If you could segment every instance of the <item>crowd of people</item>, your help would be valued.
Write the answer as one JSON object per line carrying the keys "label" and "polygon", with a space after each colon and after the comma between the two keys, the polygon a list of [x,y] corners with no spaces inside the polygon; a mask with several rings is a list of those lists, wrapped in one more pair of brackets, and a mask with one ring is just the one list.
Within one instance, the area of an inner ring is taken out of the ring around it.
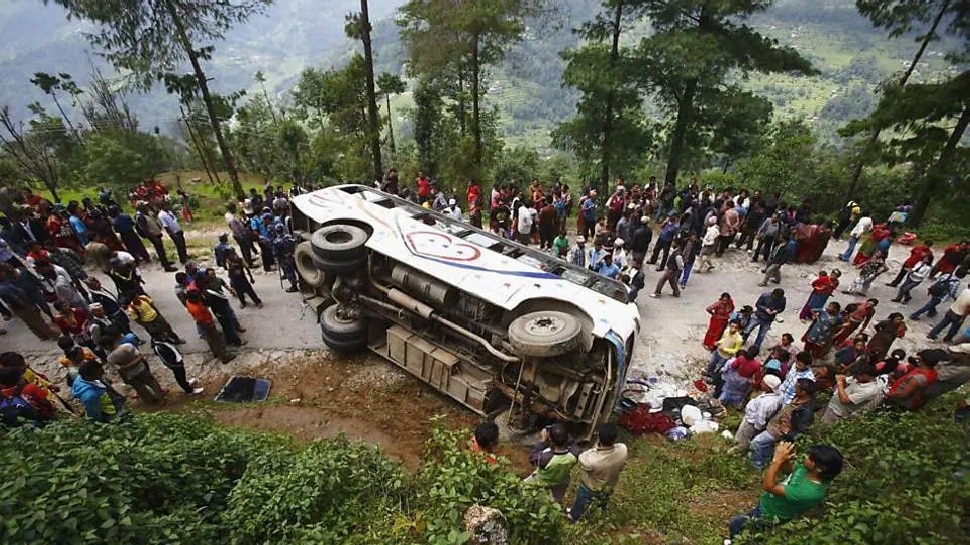
{"label": "crowd of people", "polygon": [[[734,450],[749,456],[752,466],[765,470],[762,498],[754,509],[731,520],[730,534],[789,520],[824,501],[826,487],[842,470],[841,454],[831,446],[817,445],[796,463],[792,441],[810,426],[828,426],[884,404],[917,411],[929,398],[955,384],[940,373],[951,361],[965,359],[970,349],[961,326],[970,309],[970,242],[948,245],[937,259],[931,241],[917,242],[889,285],[898,290],[893,302],[906,306],[926,287],[927,301],[907,319],[935,318],[944,303],[948,307],[926,337],[954,344],[948,348],[922,349],[908,355],[893,343],[907,334],[906,315],[896,311],[876,320],[879,299],[868,295],[876,279],[890,270],[886,259],[908,209],[906,203],[881,223],[854,200],[846,204],[837,222],[814,221],[810,202],[790,203],[758,191],[701,189],[695,179],[680,190],[652,179],[644,185],[619,183],[602,203],[596,188],[586,186],[575,197],[564,183],[546,187],[536,179],[523,191],[514,184],[497,184],[487,197],[474,179],[469,181],[464,197],[467,210],[422,172],[410,190],[393,170],[378,184],[381,189],[482,228],[522,244],[534,245],[571,264],[623,282],[633,303],[645,285],[648,264],[660,274],[650,297],[660,297],[668,284],[675,298],[688,286],[693,272],[706,275],[718,269],[723,255],[735,251],[762,265],[759,287],[774,284],[748,305],[737,306],[727,291],[705,308],[711,321],[701,343],[710,353],[703,379],[720,403],[743,413]],[[161,403],[167,394],[154,376],[145,349],[146,343],[188,396],[204,392],[185,372],[177,321],[162,315],[143,281],[140,269],[153,260],[144,241],[149,241],[163,270],[174,273],[175,294],[216,360],[231,362],[245,332],[229,298],[238,297],[239,307],[264,304],[253,287],[252,267],[278,271],[286,292],[299,292],[294,257],[297,240],[289,229],[289,198],[301,191],[268,186],[225,208],[226,229],[212,249],[216,267],[205,267],[190,259],[182,226],[191,217],[185,193],[171,199],[162,185],[148,182],[132,191],[134,214],[127,213],[108,190],[62,207],[25,189],[18,207],[0,219],[0,310],[4,319],[19,318],[40,341],[57,340],[72,402],[60,394],[62,388],[31,368],[19,352],[0,353],[0,390],[4,421],[43,421],[82,412],[94,421],[112,421],[125,415],[125,399],[112,384],[109,373],[132,388],[144,403]],[[581,468],[581,483],[568,517],[575,522],[592,503],[605,506],[628,454],[612,423],[601,428],[596,446],[579,454],[561,423],[546,428],[531,459],[536,469],[526,480],[546,488],[561,504],[574,464]],[[839,259],[858,271],[841,292],[857,299],[845,305],[830,300],[843,284],[841,269],[822,269],[810,283],[811,293],[798,314],[805,328],[799,342],[787,331],[766,351],[761,350],[789,305],[781,271],[789,262],[816,262],[831,242],[847,233],[850,239]],[[492,423],[477,427],[472,447],[493,461],[498,434]],[[113,284],[113,291],[85,268],[88,263]],[[165,234],[174,247],[181,269],[167,255]],[[576,208],[575,235],[569,240],[567,219]]]}
{"label": "crowd of people", "polygon": [[[259,257],[264,271],[279,271],[281,283],[289,281],[286,292],[298,292],[294,255],[297,239],[288,231],[289,198],[300,190],[283,191],[283,187],[267,185],[262,194],[253,189],[244,201],[227,205],[225,219],[228,232],[219,236],[213,251],[216,267],[205,267],[190,258],[180,220],[187,220],[186,195],[180,190],[175,198],[160,184],[148,180],[131,192],[134,215],[127,213],[108,191],[100,190],[97,204],[90,197],[61,206],[24,189],[21,201],[0,219],[0,313],[5,321],[19,318],[39,341],[55,341],[63,354],[59,361],[65,371],[69,396],[61,395],[61,387],[30,368],[22,354],[13,351],[0,355],[2,367],[20,370],[20,375],[8,370],[0,384],[4,420],[12,424],[25,420],[40,423],[59,417],[84,415],[97,421],[110,421],[125,414],[125,398],[112,384],[111,377],[129,386],[145,404],[160,404],[167,394],[154,375],[149,361],[152,354],[171,372],[180,389],[189,396],[203,393],[196,380],[187,377],[179,345],[185,344],[183,327],[190,319],[214,358],[226,364],[236,357],[235,347],[245,346],[244,331],[230,299],[237,296],[240,309],[251,303],[260,309],[263,303],[253,287],[254,258]],[[163,315],[141,273],[153,260],[146,249],[146,240],[155,248],[158,265],[174,276],[174,293],[186,311],[181,320]],[[163,234],[169,238],[182,268],[176,267],[167,252]],[[181,213],[171,211],[178,201]],[[229,245],[229,232],[237,245]]]}

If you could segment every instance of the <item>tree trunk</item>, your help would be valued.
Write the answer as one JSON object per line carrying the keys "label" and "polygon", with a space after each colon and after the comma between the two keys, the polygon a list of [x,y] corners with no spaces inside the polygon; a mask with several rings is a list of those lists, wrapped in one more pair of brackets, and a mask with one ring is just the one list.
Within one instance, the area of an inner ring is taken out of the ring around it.
{"label": "tree trunk", "polygon": [[216,183],[211,172],[207,152],[200,143],[192,129],[188,119],[184,108],[180,105],[180,112],[182,115],[182,119],[185,124],[186,129],[193,144],[196,149],[207,175],[207,176],[212,184]]}
{"label": "tree trunk", "polygon": [[664,180],[666,184],[675,185],[678,173],[683,157],[686,145],[686,139],[688,128],[692,122],[694,102],[694,98],[697,90],[698,83],[696,79],[690,79],[686,83],[683,95],[678,102],[678,110],[674,128],[671,138],[671,142]]}
{"label": "tree trunk", "polygon": [[385,95],[386,101],[386,105],[388,113],[388,119],[389,141],[391,150],[392,158],[396,153],[396,147],[393,130],[393,120],[391,110],[390,97],[389,93]]}
{"label": "tree trunk", "polygon": [[193,68],[216,140],[228,172],[234,193],[239,200],[243,200],[245,196],[239,177],[235,161],[228,143],[223,134],[218,116],[215,107],[215,103],[208,87],[207,78],[201,66],[198,52],[194,50],[181,17],[170,0],[166,0],[165,5],[173,21],[174,26],[179,38],[179,42],[185,51]]}
{"label": "tree trunk", "polygon": [[[610,194],[609,187],[611,160],[613,152],[612,147],[614,107],[615,95],[611,87],[605,98],[605,116],[603,122],[603,131],[601,155],[601,190],[603,195]],[[620,36],[623,4],[621,2],[616,5],[613,25],[612,44],[610,56],[610,65],[611,77],[615,77],[614,71],[619,58],[619,42]]]}
{"label": "tree trunk", "polygon": [[921,189],[909,218],[910,225],[917,228],[924,219],[931,200],[939,188],[941,182],[947,174],[958,145],[963,137],[970,122],[970,106],[966,106],[963,111],[937,162],[932,166],[927,174],[925,183]]}
{"label": "tree trunk", "polygon": [[[952,0],[946,0],[941,6],[929,30],[922,40],[919,48],[907,69],[897,83],[901,86],[905,86],[915,69],[928,46],[936,36],[936,31]],[[865,164],[865,157],[878,141],[881,131],[877,129],[871,132],[865,142],[859,158],[855,164],[844,196],[846,200],[853,199],[858,188],[859,179]]]}
{"label": "tree trunk", "polygon": [[459,136],[463,139],[467,133],[466,119],[465,112],[466,112],[465,99],[463,94],[465,86],[463,66],[458,66],[457,78],[458,88],[456,96],[457,96],[457,118],[459,129]]}
{"label": "tree trunk", "polygon": [[264,84],[260,81],[262,92],[266,101],[268,110],[272,120],[274,127],[279,131],[279,123],[272,105],[269,98]]}
{"label": "tree trunk", "polygon": [[80,136],[78,132],[74,126],[65,112],[57,97],[55,92],[52,90],[51,94],[53,101],[61,115],[63,120],[73,135],[76,141],[80,143],[82,142]]}
{"label": "tree trunk", "polygon": [[361,0],[360,27],[360,35],[364,50],[368,120],[369,125],[369,140],[372,154],[375,180],[381,180],[383,175],[381,155],[378,111],[376,99],[371,38],[371,26],[369,21],[368,6],[367,0]]}
{"label": "tree trunk", "polygon": [[472,79],[471,83],[472,115],[473,157],[473,163],[476,167],[480,167],[482,162],[482,140],[480,120],[480,75],[479,52],[479,36],[477,32],[472,33],[471,52],[471,61]]}

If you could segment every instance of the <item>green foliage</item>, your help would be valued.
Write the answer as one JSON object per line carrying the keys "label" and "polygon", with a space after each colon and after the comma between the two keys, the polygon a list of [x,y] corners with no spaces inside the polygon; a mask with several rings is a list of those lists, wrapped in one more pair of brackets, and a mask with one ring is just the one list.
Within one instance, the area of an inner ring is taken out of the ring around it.
{"label": "green foliage", "polygon": [[148,179],[168,168],[168,162],[158,142],[158,138],[144,133],[115,132],[95,132],[85,138],[85,144],[82,150],[82,163],[78,172],[79,179],[93,185],[106,184],[124,193],[143,180]]}
{"label": "green foliage", "polygon": [[174,416],[157,413],[113,426],[85,425],[77,421],[56,422],[42,430],[18,428],[6,435],[0,457],[8,473],[0,489],[0,532],[5,543],[53,543],[68,544],[118,542],[138,544],[189,543],[219,541],[219,512],[224,508],[236,480],[243,475],[249,455],[274,440],[219,428],[204,418]]}
{"label": "green foliage", "polygon": [[811,543],[857,545],[908,543],[956,543],[965,541],[967,533],[966,517],[970,507],[970,474],[966,454],[968,435],[952,419],[953,396],[948,396],[918,412],[873,411],[856,420],[845,421],[827,431],[818,430],[799,439],[800,448],[820,442],[832,444],[840,449],[847,462],[846,468],[830,488],[826,502],[829,507],[818,517],[797,520],[767,532],[756,541],[768,545],[792,543],[792,536],[811,536]]}
{"label": "green foliage", "polygon": [[222,518],[232,542],[240,545],[271,542],[301,543],[308,534],[324,542],[342,542],[374,522],[380,522],[380,514],[393,508],[402,500],[406,479],[401,467],[390,462],[373,447],[351,442],[342,437],[334,440],[315,442],[296,452],[284,446],[260,452],[251,457],[244,475],[236,484]]}
{"label": "green foliage", "polygon": [[435,544],[467,543],[471,536],[459,533],[456,529],[461,527],[461,518],[466,509],[476,503],[500,509],[509,523],[511,543],[521,544],[559,543],[564,521],[560,509],[553,503],[547,490],[526,483],[500,466],[488,465],[483,456],[470,452],[466,446],[468,431],[455,432],[436,426],[427,449],[429,455],[415,479],[415,497],[410,506],[415,518],[419,512],[427,523],[424,541]]}
{"label": "green foliage", "polygon": [[338,438],[296,447],[282,438],[221,427],[205,416],[156,413],[139,415],[129,421],[106,427],[77,420],[58,421],[43,429],[17,428],[6,434],[0,460],[7,472],[0,486],[0,535],[4,544],[51,543],[65,544],[102,543],[163,544],[196,543],[354,543],[372,545],[423,543],[466,543],[472,536],[461,531],[464,510],[476,502],[503,510],[515,543],[557,543],[565,520],[544,489],[527,485],[503,466],[490,466],[481,455],[469,453],[464,442],[469,432],[453,432],[438,428],[428,446],[429,457],[423,469],[411,476],[373,447]]}

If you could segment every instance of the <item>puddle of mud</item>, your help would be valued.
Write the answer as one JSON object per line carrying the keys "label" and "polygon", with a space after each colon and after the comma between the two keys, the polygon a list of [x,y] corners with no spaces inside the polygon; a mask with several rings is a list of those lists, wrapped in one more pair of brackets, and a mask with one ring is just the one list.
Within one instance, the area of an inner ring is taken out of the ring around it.
{"label": "puddle of mud", "polygon": [[420,465],[420,445],[402,444],[402,439],[379,429],[375,429],[372,423],[357,419],[332,415],[316,407],[296,406],[260,406],[216,411],[212,414],[216,420],[222,423],[254,430],[281,433],[291,436],[298,440],[306,441],[322,438],[333,438],[342,433],[353,441],[358,441],[377,446],[392,460],[403,463],[409,470],[416,471]]}

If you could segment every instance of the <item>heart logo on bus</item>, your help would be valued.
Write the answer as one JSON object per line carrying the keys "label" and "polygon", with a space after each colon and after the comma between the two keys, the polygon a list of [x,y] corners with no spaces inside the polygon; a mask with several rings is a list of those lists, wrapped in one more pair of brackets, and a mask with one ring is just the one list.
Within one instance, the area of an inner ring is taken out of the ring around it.
{"label": "heart logo on bus", "polygon": [[456,243],[450,236],[437,232],[421,231],[406,234],[406,238],[413,253],[418,256],[430,258],[464,262],[477,260],[481,255],[481,249],[463,242]]}

